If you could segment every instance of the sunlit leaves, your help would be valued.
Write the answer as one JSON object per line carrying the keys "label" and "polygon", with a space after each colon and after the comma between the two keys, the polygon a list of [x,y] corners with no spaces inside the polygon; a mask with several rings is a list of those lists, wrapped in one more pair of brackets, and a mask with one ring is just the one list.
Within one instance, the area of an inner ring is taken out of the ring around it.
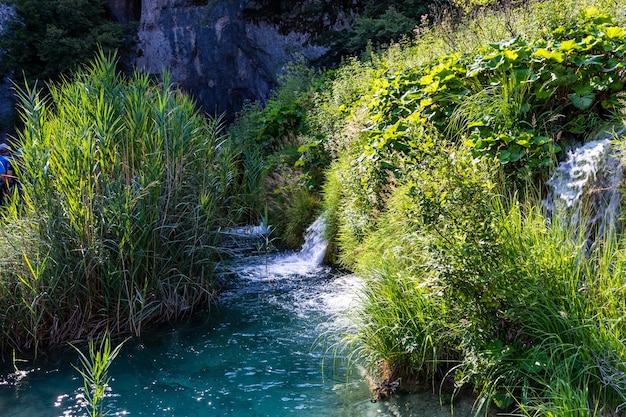
{"label": "sunlit leaves", "polygon": [[[582,112],[595,112],[597,118],[605,117],[605,110],[614,110],[623,105],[617,96],[624,86],[622,57],[626,48],[626,29],[616,25],[608,16],[591,7],[582,12],[577,21],[553,29],[550,38],[528,41],[518,37],[491,44],[476,56],[453,54],[439,58],[435,63],[378,79],[378,91],[369,106],[370,116],[376,128],[368,131],[371,147],[367,148],[371,156],[378,155],[374,160],[386,159],[385,154],[401,152],[411,154],[415,141],[413,134],[417,125],[434,129],[470,144],[475,153],[491,154],[504,164],[517,164],[522,170],[546,166],[557,146],[549,139],[550,135],[571,128],[573,134],[580,134],[579,125],[570,123]],[[502,106],[490,102],[481,115],[462,121],[465,131],[453,133],[450,127],[450,118],[471,98],[492,95],[493,99],[502,101]],[[537,125],[537,116],[553,113],[557,107],[564,116],[547,132],[545,125]],[[513,127],[513,121],[525,128]]]}
{"label": "sunlit leaves", "polygon": [[533,54],[534,57],[542,59],[552,60],[558,63],[563,62],[564,58],[564,54],[563,53],[559,51],[549,50],[545,48],[538,48]]}

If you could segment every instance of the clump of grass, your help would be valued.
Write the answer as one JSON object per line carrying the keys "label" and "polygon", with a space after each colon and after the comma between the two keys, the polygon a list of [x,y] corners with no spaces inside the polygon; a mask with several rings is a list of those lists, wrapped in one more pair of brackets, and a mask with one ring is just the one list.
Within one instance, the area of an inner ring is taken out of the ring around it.
{"label": "clump of grass", "polygon": [[88,354],[83,353],[76,345],[71,345],[79,355],[80,367],[75,366],[75,369],[79,372],[83,379],[84,385],[84,393],[86,404],[90,417],[102,417],[106,415],[104,411],[104,401],[110,380],[108,372],[112,363],[120,353],[125,341],[112,348],[110,334],[106,331],[101,337],[99,345],[92,339],[88,342]]}
{"label": "clump of grass", "polygon": [[501,195],[498,170],[487,160],[476,160],[465,150],[440,148],[432,153],[429,165],[423,157],[421,168],[410,173],[402,184],[396,186],[373,230],[351,252],[353,269],[367,278],[362,294],[363,306],[354,317],[359,332],[347,336],[347,344],[375,373],[383,363],[388,369],[379,377],[400,381],[400,389],[410,389],[415,382],[443,381],[442,388],[461,390],[468,386],[475,391],[477,416],[494,406],[513,412],[531,415],[604,415],[624,403],[622,373],[626,346],[620,337],[624,330],[621,318],[625,314],[623,260],[620,240],[613,236],[603,236],[592,249],[576,227],[567,227],[556,219],[548,222],[542,210],[538,190],[527,190],[521,203],[515,195]]}
{"label": "clump of grass", "polygon": [[[380,234],[371,236],[361,259],[379,257],[364,272],[368,280],[363,293],[363,306],[356,318],[359,332],[348,337],[355,354],[374,368],[384,362],[391,370],[384,376],[394,375],[406,390],[416,381],[454,381],[457,390],[470,385],[476,394],[476,414],[480,415],[493,406],[527,415],[607,415],[624,404],[623,380],[626,346],[620,336],[624,332],[622,318],[625,314],[623,261],[618,240],[609,237],[592,251],[585,251],[585,240],[553,221],[550,227],[535,203],[502,205],[497,195],[491,196],[491,215],[486,226],[489,231],[478,240],[455,231],[444,217],[438,216],[440,230],[447,230],[446,235],[437,237],[428,232],[428,225],[406,216],[419,209],[405,189],[388,214]],[[404,233],[390,234],[390,222],[395,216],[406,219]],[[456,222],[463,226],[464,219],[455,216]]]}
{"label": "clump of grass", "polygon": [[442,305],[433,294],[420,285],[419,278],[399,271],[392,265],[382,265],[379,269],[371,271],[368,275],[367,284],[361,294],[362,308],[356,308],[352,313],[357,331],[347,336],[344,342],[351,352],[351,356],[367,366],[374,379],[396,382],[405,390],[427,385],[435,381],[435,376],[440,376],[441,365],[448,360],[448,346],[444,344],[446,329],[445,312],[440,309]]}
{"label": "clump of grass", "polygon": [[18,169],[23,190],[23,207],[9,208],[3,217],[3,229],[13,250],[9,268],[3,268],[0,283],[3,331],[0,340],[2,349],[30,350],[95,336],[107,328],[113,333],[140,333],[144,325],[151,322],[176,319],[211,301],[213,296],[212,277],[213,263],[219,258],[219,228],[237,211],[229,197],[238,191],[235,159],[226,141],[219,118],[207,118],[196,110],[193,102],[172,85],[166,73],[159,84],[138,72],[127,78],[117,73],[115,58],[100,55],[93,63],[56,85],[48,86],[49,96],[43,97],[35,88],[19,91],[20,109],[24,125],[17,140],[23,149],[23,161]]}

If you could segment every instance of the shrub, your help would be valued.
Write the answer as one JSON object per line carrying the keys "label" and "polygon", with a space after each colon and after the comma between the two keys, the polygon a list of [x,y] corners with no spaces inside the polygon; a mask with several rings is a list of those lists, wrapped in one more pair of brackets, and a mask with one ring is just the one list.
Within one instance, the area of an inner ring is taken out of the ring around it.
{"label": "shrub", "polygon": [[522,177],[543,172],[551,166],[554,153],[560,149],[557,138],[578,136],[593,118],[607,121],[623,105],[619,98],[624,82],[620,57],[623,53],[626,30],[616,25],[610,17],[594,8],[587,8],[572,22],[552,29],[548,38],[527,42],[520,37],[493,44],[476,54],[450,54],[431,64],[386,76],[378,81],[378,90],[369,106],[371,122],[368,131],[368,143],[362,155],[369,161],[385,160],[393,152],[410,152],[415,145],[409,133],[423,126],[432,126],[442,134],[457,138],[474,149],[476,155],[491,154]]}
{"label": "shrub", "polygon": [[[592,251],[584,252],[584,240],[555,222],[549,227],[535,202],[503,206],[497,194],[467,192],[481,183],[472,181],[456,187],[443,185],[441,189],[459,190],[459,199],[452,198],[442,204],[424,198],[432,185],[416,185],[424,191],[415,194],[415,184],[398,188],[378,229],[368,236],[358,255],[362,272],[367,278],[362,307],[355,319],[359,332],[347,339],[357,355],[373,368],[381,362],[390,367],[384,377],[391,375],[409,389],[416,380],[422,383],[432,379],[445,381],[444,374],[454,379],[456,390],[469,384],[477,394],[476,415],[486,412],[492,405],[530,415],[602,415],[620,407],[623,402],[623,361],[626,346],[619,336],[623,332],[624,298],[623,261],[617,240],[609,238]],[[478,206],[465,215],[462,208]],[[441,180],[433,177],[433,185]]]}
{"label": "shrub", "polygon": [[230,216],[229,195],[235,193],[233,162],[221,132],[220,119],[206,119],[195,110],[193,102],[170,85],[167,73],[159,85],[137,72],[127,80],[116,72],[114,59],[101,54],[92,64],[58,85],[49,85],[50,99],[43,98],[34,90],[20,91],[21,112],[25,126],[17,138],[24,153],[20,173],[23,194],[22,210],[7,210],[4,222],[13,242],[24,236],[11,268],[2,270],[2,349],[35,349],[95,335],[107,328],[116,333],[140,333],[143,326],[151,322],[175,319],[210,301],[213,293],[212,278],[213,263],[219,256],[219,229]]}

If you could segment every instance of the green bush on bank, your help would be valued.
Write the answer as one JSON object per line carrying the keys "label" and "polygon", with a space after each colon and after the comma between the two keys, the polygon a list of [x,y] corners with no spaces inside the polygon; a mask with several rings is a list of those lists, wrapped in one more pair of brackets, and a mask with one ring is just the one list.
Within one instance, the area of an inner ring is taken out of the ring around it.
{"label": "green bush on bank", "polygon": [[17,140],[23,151],[19,171],[23,195],[22,202],[15,200],[3,213],[3,260],[0,287],[1,318],[0,351],[35,350],[97,335],[108,329],[113,333],[140,333],[142,327],[152,322],[174,319],[208,303],[213,295],[213,265],[220,253],[219,228],[227,222],[234,208],[229,196],[237,194],[235,163],[218,119],[207,119],[196,110],[193,102],[170,84],[166,74],[160,84],[137,72],[127,79],[116,72],[116,60],[102,55],[91,64],[60,84],[48,86],[50,97],[41,97],[35,89],[20,91],[20,112],[25,126]]}
{"label": "green bush on bank", "polygon": [[[358,332],[348,338],[356,355],[376,369],[382,363],[387,369],[385,378],[401,381],[404,387],[437,384],[446,377],[454,378],[456,389],[471,386],[477,395],[477,416],[494,404],[503,409],[518,408],[518,412],[530,415],[601,415],[609,413],[623,402],[622,376],[626,346],[620,335],[624,332],[622,318],[626,312],[622,290],[624,286],[622,243],[609,239],[593,251],[583,254],[584,239],[574,235],[555,221],[550,228],[535,201],[506,207],[509,203],[493,185],[494,173],[483,161],[471,168],[473,158],[468,154],[455,156],[455,165],[440,159],[441,173],[432,168],[418,176],[419,180],[397,188],[377,227],[354,253],[359,270],[367,279],[362,306],[354,312]],[[459,194],[459,198],[450,198],[443,202],[429,197],[439,196],[447,189]]]}
{"label": "green bush on bank", "polygon": [[[518,207],[515,197],[502,197],[511,172],[524,179],[530,174],[545,178],[557,150],[556,141],[563,138],[583,139],[619,113],[623,74],[618,62],[625,39],[613,39],[610,34],[624,33],[604,14],[592,7],[576,14],[581,19],[552,29],[556,36],[547,41],[511,41],[498,43],[475,55],[448,54],[433,64],[404,68],[372,82],[378,87],[368,107],[363,130],[352,138],[354,164],[340,174],[348,177],[341,192],[345,199],[337,205],[340,249],[348,250],[341,258],[369,278],[363,310],[358,314],[358,352],[372,364],[386,363],[393,377],[406,382],[451,376],[457,387],[470,384],[477,394],[477,414],[493,405],[531,415],[600,415],[612,412],[623,403],[623,387],[619,381],[624,355],[621,319],[625,312],[619,290],[624,284],[616,243],[609,241],[582,258],[582,240],[557,226],[549,227],[539,209],[541,198],[525,197],[528,207]],[[340,232],[356,222],[365,226],[344,235]],[[537,76],[519,75],[518,71],[537,71]],[[464,168],[452,170],[450,160],[460,164]],[[353,219],[360,208],[360,223]]]}
{"label": "green bush on bank", "polygon": [[348,346],[376,372],[385,366],[384,379],[401,381],[401,386],[455,380],[452,389],[471,386],[477,397],[476,415],[493,406],[521,415],[620,415],[626,388],[623,378],[625,352],[622,321],[624,314],[623,231],[606,236],[590,249],[579,236],[554,219],[550,223],[541,209],[546,180],[566,145],[593,137],[606,126],[623,123],[623,53],[626,37],[622,2],[554,0],[488,11],[476,10],[472,19],[458,22],[442,13],[436,25],[419,27],[419,38],[370,56],[366,61],[348,60],[341,68],[328,73],[322,85],[301,95],[307,125],[300,135],[314,138],[330,157],[322,193],[332,243],[340,263],[366,277],[362,308],[354,313],[359,332],[348,337]]}

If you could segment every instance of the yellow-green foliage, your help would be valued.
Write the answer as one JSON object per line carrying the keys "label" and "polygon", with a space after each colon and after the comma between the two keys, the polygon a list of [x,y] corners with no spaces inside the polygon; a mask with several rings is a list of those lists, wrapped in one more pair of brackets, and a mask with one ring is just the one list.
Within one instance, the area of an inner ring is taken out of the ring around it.
{"label": "yellow-green foliage", "polygon": [[146,323],[178,317],[211,300],[213,263],[219,256],[219,230],[229,215],[230,194],[236,194],[234,165],[220,130],[219,120],[207,119],[197,112],[192,101],[170,85],[166,74],[161,84],[156,84],[146,75],[136,73],[128,79],[117,73],[115,59],[102,56],[61,84],[49,86],[50,98],[44,98],[35,90],[20,91],[21,113],[25,125],[18,138],[23,153],[18,167],[24,202],[17,201],[4,212],[2,229],[9,237],[2,242],[16,245],[4,255],[15,254],[3,267],[0,282],[0,321],[2,328],[0,351],[37,349],[95,335],[107,328],[116,333],[139,332]]}
{"label": "yellow-green foliage", "polygon": [[[419,39],[416,46],[386,52],[391,59],[368,63],[374,68],[362,82],[369,85],[357,106],[342,109],[345,129],[332,137],[345,139],[333,148],[345,150],[333,168],[331,187],[332,204],[342,260],[369,280],[364,293],[365,304],[356,319],[359,329],[356,352],[369,361],[383,360],[404,378],[433,377],[435,369],[448,370],[459,385],[472,384],[478,395],[478,413],[493,405],[506,409],[517,406],[521,413],[545,415],[598,415],[609,412],[623,402],[621,375],[626,348],[620,336],[624,330],[619,318],[626,313],[623,296],[614,291],[626,283],[617,249],[621,245],[611,240],[599,245],[598,251],[582,252],[582,240],[554,222],[550,228],[539,207],[542,200],[527,193],[521,206],[508,178],[512,172],[524,179],[548,174],[563,133],[581,138],[613,119],[622,106],[624,29],[618,18],[611,18],[603,6],[579,8],[567,4],[568,16],[558,10],[559,1],[532,5],[548,15],[531,14],[528,9],[520,9],[520,16],[533,21],[529,32],[464,51],[447,51],[433,62],[421,61],[416,50],[433,51]],[[444,29],[436,27],[424,30],[425,37]]]}
{"label": "yellow-green foliage", "polygon": [[[307,114],[314,134],[323,134],[330,155],[343,160],[345,171],[341,182],[344,201],[340,207],[345,216],[338,229],[346,246],[353,248],[372,230],[391,190],[414,167],[421,167],[431,149],[440,146],[442,140],[472,149],[474,156],[492,156],[503,165],[506,173],[523,179],[546,176],[565,138],[580,137],[612,118],[622,104],[619,96],[623,87],[621,58],[624,48],[625,32],[618,22],[598,7],[572,9],[568,20],[559,19],[558,5],[547,2],[531,5],[539,11],[534,14],[526,7],[494,13],[493,22],[509,21],[519,15],[522,20],[531,19],[543,29],[522,34],[520,25],[518,36],[489,44],[475,45],[467,51],[448,53],[429,62],[422,57],[439,49],[439,44],[427,45],[423,40],[436,33],[442,36],[447,29],[445,25],[427,28],[414,45],[393,47],[367,62],[350,61],[343,67],[331,73],[326,82],[327,86],[314,96],[315,110]],[[457,26],[459,31],[467,36],[471,22]]]}
{"label": "yellow-green foliage", "polygon": [[551,227],[540,210],[543,185],[561,151],[573,139],[581,140],[622,118],[626,32],[623,1],[528,1],[518,7],[472,8],[471,16],[460,20],[445,11],[433,9],[435,24],[420,26],[417,38],[368,57],[367,61],[348,60],[313,90],[300,97],[305,104],[306,133],[331,155],[324,192],[324,203],[339,261],[367,278],[363,307],[355,319],[360,331],[349,338],[356,352],[373,366],[382,361],[393,368],[393,375],[408,378],[435,378],[445,373],[460,385],[471,384],[478,394],[478,413],[495,404],[527,415],[599,415],[610,412],[624,402],[623,362],[626,354],[621,319],[626,312],[621,289],[625,287],[621,254],[622,237],[610,238],[585,252],[581,239],[553,221]]}

